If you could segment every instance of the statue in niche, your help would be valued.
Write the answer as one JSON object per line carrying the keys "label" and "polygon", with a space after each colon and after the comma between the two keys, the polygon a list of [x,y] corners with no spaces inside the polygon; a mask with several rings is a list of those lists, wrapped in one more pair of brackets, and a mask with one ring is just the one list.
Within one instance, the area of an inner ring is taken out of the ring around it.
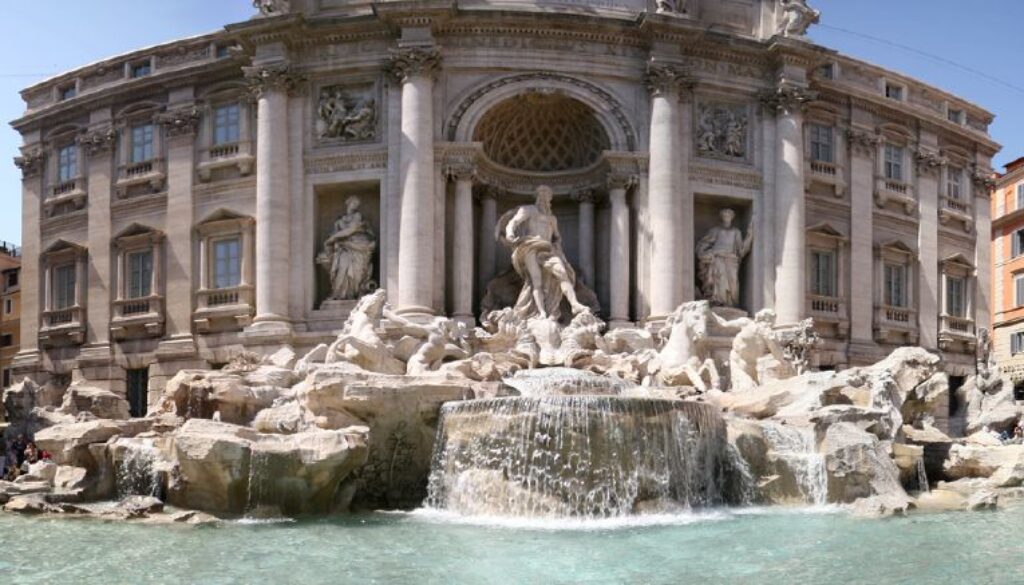
{"label": "statue in niche", "polygon": [[541,185],[537,190],[535,204],[521,206],[505,214],[498,223],[497,238],[512,249],[512,266],[523,282],[514,310],[523,320],[535,317],[558,320],[563,299],[567,301],[574,315],[591,310],[579,301],[575,291],[576,281],[575,272],[567,260],[562,249],[557,221],[551,210],[552,189]]}
{"label": "statue in niche", "polygon": [[740,230],[732,225],[735,215],[734,210],[726,208],[720,211],[722,225],[713,227],[698,242],[696,252],[699,263],[699,275],[703,296],[714,305],[719,306],[734,307],[738,305],[740,289],[739,282],[739,269],[741,261],[750,252],[754,233],[752,221],[745,237]]}
{"label": "statue in niche", "polygon": [[698,110],[696,140],[697,150],[701,155],[731,159],[741,159],[747,156],[747,135],[748,121],[746,108],[742,106],[719,104],[701,104]]}
{"label": "statue in niche", "polygon": [[807,0],[782,0],[782,9],[783,11],[778,33],[785,37],[799,37],[804,36],[811,25],[816,24],[820,21],[820,11],[813,9],[807,4]]}
{"label": "statue in niche", "polygon": [[352,196],[346,200],[346,213],[336,219],[331,233],[324,242],[323,249],[317,258],[317,263],[324,267],[330,275],[331,293],[327,300],[353,300],[377,287],[372,279],[373,266],[372,257],[377,244],[375,234],[358,209],[361,203],[358,197]]}
{"label": "statue in niche", "polygon": [[326,139],[338,139],[344,141],[357,141],[374,139],[376,132],[376,105],[374,99],[363,97],[355,97],[340,86],[332,86],[321,90],[319,102],[317,123],[319,137]]}

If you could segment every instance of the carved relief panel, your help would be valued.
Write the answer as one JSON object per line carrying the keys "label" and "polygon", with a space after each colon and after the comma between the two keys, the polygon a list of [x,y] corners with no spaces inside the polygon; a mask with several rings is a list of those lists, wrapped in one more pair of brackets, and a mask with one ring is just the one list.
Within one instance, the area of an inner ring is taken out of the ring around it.
{"label": "carved relief panel", "polygon": [[321,86],[317,93],[315,108],[315,135],[321,143],[355,143],[376,141],[379,133],[379,101],[375,83],[346,83]]}
{"label": "carved relief panel", "polygon": [[748,162],[750,153],[750,120],[749,109],[746,105],[712,101],[701,101],[697,103],[693,127],[693,133],[695,141],[695,152],[698,156],[734,162]]}

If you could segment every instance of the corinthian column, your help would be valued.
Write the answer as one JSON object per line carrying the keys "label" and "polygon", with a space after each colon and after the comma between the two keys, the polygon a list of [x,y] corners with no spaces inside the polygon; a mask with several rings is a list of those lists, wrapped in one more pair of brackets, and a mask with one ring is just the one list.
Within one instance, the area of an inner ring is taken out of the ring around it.
{"label": "corinthian column", "polygon": [[647,83],[652,97],[651,114],[648,201],[652,247],[650,261],[650,319],[656,320],[666,317],[685,299],[685,283],[693,280],[693,262],[683,250],[693,243],[693,226],[692,213],[683,213],[688,209],[692,211],[692,195],[683,187],[687,163],[682,155],[680,99],[684,78],[675,68],[651,62],[648,66]]}
{"label": "corinthian column", "polygon": [[455,182],[454,212],[454,237],[452,251],[453,317],[470,325],[476,324],[472,313],[473,293],[473,249],[473,211],[472,192],[475,167],[472,163],[462,161],[448,166],[447,173]]}
{"label": "corinthian column", "polygon": [[252,332],[286,332],[290,330],[288,314],[288,292],[290,256],[290,168],[288,138],[288,93],[295,88],[299,80],[285,61],[246,68],[245,74],[252,84],[258,98],[257,131],[256,208],[256,283],[256,314],[252,328]]}
{"label": "corinthian column", "polygon": [[478,190],[480,202],[480,216],[478,242],[478,282],[479,290],[483,293],[490,281],[495,276],[496,264],[496,249],[495,232],[497,224],[497,216],[496,193],[492,187],[486,187]]}
{"label": "corinthian column", "polygon": [[434,142],[433,92],[434,78],[440,64],[440,52],[434,47],[401,48],[393,53],[389,68],[391,73],[401,85],[400,205],[398,287],[398,312],[414,316],[431,316],[435,311],[433,306],[435,241]]}
{"label": "corinthian column", "polygon": [[778,323],[785,324],[795,323],[803,319],[806,290],[806,238],[803,129],[803,104],[814,97],[806,88],[789,84],[783,84],[765,96],[763,102],[768,109],[776,112],[776,144],[774,165],[775,169],[777,248],[776,254],[775,307]]}
{"label": "corinthian column", "polygon": [[613,174],[608,178],[609,196],[611,207],[611,226],[609,243],[610,317],[609,328],[623,327],[629,325],[630,255],[630,241],[629,237],[630,227],[629,209],[626,200],[627,190],[636,178],[627,175]]}
{"label": "corinthian column", "polygon": [[594,210],[596,195],[592,190],[584,190],[573,193],[572,197],[578,204],[578,251],[581,280],[592,289],[595,285],[594,228]]}

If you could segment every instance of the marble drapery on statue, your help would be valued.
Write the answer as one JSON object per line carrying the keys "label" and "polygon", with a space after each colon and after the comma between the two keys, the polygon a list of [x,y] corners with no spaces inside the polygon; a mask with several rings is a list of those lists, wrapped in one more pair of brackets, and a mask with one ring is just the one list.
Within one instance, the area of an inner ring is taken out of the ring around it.
{"label": "marble drapery on statue", "polygon": [[723,209],[720,213],[723,225],[712,227],[698,243],[696,251],[700,269],[699,273],[703,295],[712,305],[734,307],[738,305],[740,292],[739,277],[740,262],[750,251],[753,239],[753,226],[749,228],[745,238],[739,229],[731,226],[736,214],[732,209]]}
{"label": "marble drapery on statue", "polygon": [[561,306],[563,299],[568,302],[574,315],[590,309],[580,303],[575,292],[576,276],[562,249],[557,221],[551,210],[552,189],[541,185],[537,189],[536,202],[532,205],[524,205],[508,212],[499,220],[496,231],[496,238],[512,250],[511,258],[513,267],[524,282],[513,310],[522,320],[536,317],[558,319],[561,313]]}
{"label": "marble drapery on statue", "polygon": [[329,300],[352,300],[376,288],[372,279],[373,266],[372,257],[376,247],[376,238],[372,229],[359,212],[360,200],[356,197],[350,197],[346,203],[346,213],[338,218],[331,233],[325,241],[322,252],[318,255],[317,262],[326,269],[330,276],[331,288]]}

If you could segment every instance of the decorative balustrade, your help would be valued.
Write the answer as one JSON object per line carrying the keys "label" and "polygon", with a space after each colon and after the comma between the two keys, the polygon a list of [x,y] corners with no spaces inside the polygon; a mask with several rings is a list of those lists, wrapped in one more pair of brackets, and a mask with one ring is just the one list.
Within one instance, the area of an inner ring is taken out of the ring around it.
{"label": "decorative balustrade", "polygon": [[846,321],[847,317],[846,310],[846,298],[808,294],[807,297],[807,304],[811,316],[819,321],[837,323]]}
{"label": "decorative balustrade", "polygon": [[968,318],[948,315],[941,316],[941,330],[944,332],[966,337],[974,335],[974,321]]}
{"label": "decorative balustrade", "polygon": [[142,315],[157,314],[161,312],[161,297],[157,295],[149,295],[151,296],[128,299],[122,299],[114,301],[114,313],[113,317],[115,320],[125,318],[134,318]]}
{"label": "decorative balustrade", "polygon": [[909,186],[905,183],[899,181],[891,180],[886,180],[884,184],[886,190],[906,196],[909,192]]}
{"label": "decorative balustrade", "polygon": [[943,197],[943,206],[947,209],[951,210],[964,215],[970,215],[970,208],[967,203],[959,199],[946,196],[947,197]]}
{"label": "decorative balustrade", "polygon": [[51,189],[51,197],[59,197],[85,191],[82,185],[82,179],[77,179],[77,178],[61,182],[55,185]]}
{"label": "decorative balustrade", "polygon": [[247,141],[214,145],[205,150],[198,165],[198,174],[201,181],[210,181],[213,177],[213,171],[219,169],[227,169],[235,166],[239,175],[244,176],[251,174],[255,161],[253,154],[252,142]]}
{"label": "decorative balustrade", "polygon": [[229,144],[223,144],[212,146],[208,151],[210,159],[219,159],[231,157],[238,155],[240,152],[240,145],[237,143],[231,143]]}
{"label": "decorative balustrade", "polygon": [[837,176],[838,172],[837,166],[833,163],[822,161],[810,161],[810,167],[813,174],[829,178],[833,178]]}
{"label": "decorative balustrade", "polygon": [[886,306],[882,306],[879,311],[880,320],[886,324],[893,326],[910,328],[914,327],[913,321],[916,314],[914,310],[904,307]]}
{"label": "decorative balustrade", "polygon": [[80,344],[84,342],[85,330],[85,312],[84,307],[76,306],[50,310],[42,312],[42,324],[39,330],[39,341],[42,346],[47,347],[70,343],[75,344]]}
{"label": "decorative balustrade", "polygon": [[917,202],[913,186],[911,184],[901,181],[877,176],[875,190],[875,200],[877,205],[884,208],[891,201],[895,202],[903,206],[905,213],[909,215],[913,214],[917,206]]}
{"label": "decorative balustrade", "polygon": [[805,178],[808,187],[815,183],[832,187],[834,193],[836,197],[842,197],[846,190],[846,186],[842,171],[842,167],[832,162],[814,160],[810,160],[806,163],[805,170]]}
{"label": "decorative balustrade", "polygon": [[154,168],[154,161],[150,160],[136,163],[132,163],[125,166],[123,174],[124,178],[136,178],[153,172]]}
{"label": "decorative balustrade", "polygon": [[250,323],[254,312],[254,288],[250,285],[240,285],[235,287],[199,290],[197,294],[197,308],[194,314],[194,321],[199,332],[207,332],[227,326],[231,328],[244,327]]}
{"label": "decorative balustrade", "polygon": [[113,305],[113,313],[111,321],[111,334],[116,339],[137,338],[162,334],[164,321],[162,296],[157,295],[150,295],[146,297],[114,300]]}
{"label": "decorative balustrade", "polygon": [[198,294],[198,305],[199,309],[213,309],[241,305],[248,305],[252,304],[252,288],[249,284],[235,287],[201,290]]}

